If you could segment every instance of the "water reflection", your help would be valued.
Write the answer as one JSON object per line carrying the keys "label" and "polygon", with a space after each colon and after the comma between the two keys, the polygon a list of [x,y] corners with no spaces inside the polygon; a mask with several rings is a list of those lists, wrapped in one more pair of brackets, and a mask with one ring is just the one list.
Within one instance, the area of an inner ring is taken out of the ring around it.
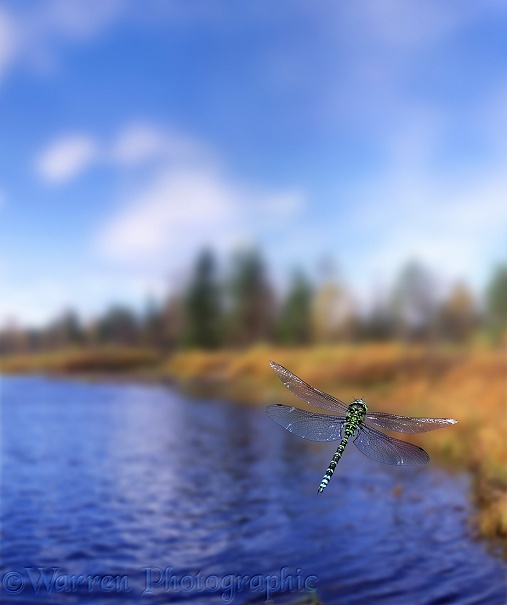
{"label": "water reflection", "polygon": [[[483,545],[470,541],[467,532],[468,507],[466,479],[449,476],[436,468],[395,468],[374,463],[349,448],[325,495],[317,496],[317,487],[334,449],[328,445],[300,441],[268,420],[261,409],[202,401],[189,401],[164,387],[82,383],[34,378],[4,380],[2,399],[2,504],[3,532],[2,572],[25,567],[58,567],[65,573],[128,574],[130,594],[92,594],[97,603],[141,600],[146,581],[144,567],[171,568],[173,574],[251,575],[280,573],[282,568],[318,576],[317,591],[325,603],[401,603],[504,603],[507,595],[504,582],[505,563],[487,554]],[[224,602],[216,591],[167,593],[161,589],[149,597],[154,604],[191,597],[194,603]],[[47,602],[49,594],[26,587],[21,594],[4,594],[6,602]],[[74,593],[61,592],[49,599],[53,602],[89,602],[90,594],[84,588]],[[263,599],[262,593],[238,593],[234,602]],[[291,602],[295,595],[280,594],[275,602]]]}

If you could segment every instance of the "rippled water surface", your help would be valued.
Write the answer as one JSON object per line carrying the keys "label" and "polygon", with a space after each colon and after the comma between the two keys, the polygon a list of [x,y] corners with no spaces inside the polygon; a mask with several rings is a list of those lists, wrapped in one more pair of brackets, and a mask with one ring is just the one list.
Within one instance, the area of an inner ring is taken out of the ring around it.
{"label": "rippled water surface", "polygon": [[166,387],[82,383],[41,378],[7,378],[2,383],[2,525],[1,599],[9,603],[163,603],[187,600],[197,603],[263,603],[270,584],[274,603],[297,603],[305,595],[295,589],[315,586],[324,605],[436,605],[453,604],[502,605],[506,604],[505,563],[468,535],[467,479],[446,474],[434,465],[422,468],[393,468],[373,462],[349,446],[326,492],[319,497],[316,490],[334,450],[333,444],[312,444],[298,439],[270,421],[260,408],[202,401],[190,401]]}

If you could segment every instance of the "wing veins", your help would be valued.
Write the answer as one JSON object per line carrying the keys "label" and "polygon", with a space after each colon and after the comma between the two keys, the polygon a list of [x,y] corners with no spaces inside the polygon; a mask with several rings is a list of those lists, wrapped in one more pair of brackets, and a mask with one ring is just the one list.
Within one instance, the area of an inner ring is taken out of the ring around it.
{"label": "wing veins", "polygon": [[313,406],[328,410],[334,412],[342,413],[347,411],[348,406],[342,401],[328,394],[313,387],[291,372],[283,366],[271,360],[270,365],[278,377],[283,383],[287,389],[300,399]]}
{"label": "wing veins", "polygon": [[360,428],[357,435],[354,439],[354,443],[359,450],[365,455],[370,458],[383,463],[391,465],[419,465],[426,464],[429,460],[428,454],[421,448],[415,445],[397,439],[389,436],[373,428],[363,424]]}
{"label": "wing veins", "polygon": [[294,407],[278,404],[267,406],[266,411],[267,415],[274,421],[290,432],[302,438],[320,442],[341,440],[343,432],[344,418],[311,412]]}
{"label": "wing veins", "polygon": [[456,419],[448,418],[423,418],[411,417],[381,412],[367,412],[365,420],[367,424],[372,424],[379,427],[397,432],[406,433],[419,433],[431,431],[457,423]]}

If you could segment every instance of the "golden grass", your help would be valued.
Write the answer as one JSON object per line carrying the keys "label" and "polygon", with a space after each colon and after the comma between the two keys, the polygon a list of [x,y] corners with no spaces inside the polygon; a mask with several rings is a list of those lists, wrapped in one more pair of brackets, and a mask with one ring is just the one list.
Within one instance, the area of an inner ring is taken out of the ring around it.
{"label": "golden grass", "polygon": [[[233,400],[258,403],[275,402],[296,403],[294,397],[282,386],[266,362],[271,358],[285,366],[311,384],[348,402],[361,395],[374,409],[415,416],[453,417],[459,420],[457,425],[425,435],[424,446],[432,456],[452,468],[471,470],[473,479],[473,495],[478,508],[477,528],[482,535],[507,540],[507,358],[504,351],[481,348],[470,350],[448,347],[431,349],[394,343],[319,347],[308,349],[276,349],[261,345],[242,352],[235,351],[211,353],[183,352],[175,355],[163,366],[163,373],[183,386],[200,387],[207,392]],[[404,434],[403,439],[412,440],[412,436]]]}
{"label": "golden grass", "polygon": [[110,348],[78,350],[33,356],[20,356],[3,359],[2,367],[6,373],[39,372],[114,374],[170,380],[188,391],[209,397],[216,396],[234,401],[264,404],[277,402],[296,403],[295,399],[280,383],[269,366],[268,360],[272,359],[284,365],[310,383],[348,402],[361,395],[374,409],[415,416],[453,417],[459,420],[457,425],[425,435],[424,446],[432,457],[453,468],[470,470],[473,478],[473,495],[478,508],[477,527],[480,534],[490,537],[499,537],[507,543],[507,357],[505,351],[477,346],[469,350],[451,347],[432,348],[391,343],[387,344],[339,345],[286,349],[259,345],[243,351],[221,351],[213,352],[193,351],[179,352],[165,359],[153,350]]}
{"label": "golden grass", "polygon": [[160,355],[149,349],[109,347],[74,349],[30,355],[19,355],[2,358],[1,367],[3,372],[8,374],[41,373],[47,372],[54,373],[95,373],[126,372],[154,366],[160,364]]}

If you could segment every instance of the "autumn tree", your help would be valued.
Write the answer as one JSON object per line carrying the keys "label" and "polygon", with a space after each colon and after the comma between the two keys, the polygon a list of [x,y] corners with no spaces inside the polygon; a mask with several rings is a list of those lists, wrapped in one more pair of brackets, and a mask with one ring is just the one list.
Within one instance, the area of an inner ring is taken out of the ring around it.
{"label": "autumn tree", "polygon": [[392,299],[392,307],[398,336],[402,338],[419,338],[429,336],[436,311],[436,286],[432,275],[418,262],[412,261],[402,270],[394,287]]}
{"label": "autumn tree", "polygon": [[452,290],[449,296],[443,303],[440,308],[438,322],[439,332],[443,337],[456,342],[463,343],[469,339],[478,323],[478,314],[473,296],[466,284],[458,282]]}

